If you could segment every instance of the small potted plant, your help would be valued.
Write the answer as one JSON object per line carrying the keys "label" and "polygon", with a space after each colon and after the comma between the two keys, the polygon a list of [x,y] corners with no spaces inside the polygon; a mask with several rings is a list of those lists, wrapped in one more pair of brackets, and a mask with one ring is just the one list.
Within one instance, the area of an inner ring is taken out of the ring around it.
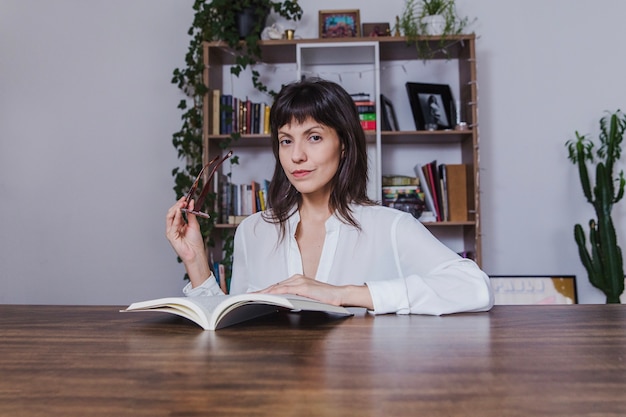
{"label": "small potted plant", "polygon": [[413,40],[421,36],[428,35],[444,36],[459,34],[466,28],[469,23],[469,18],[465,17],[462,18],[457,15],[455,0],[406,0],[404,9],[402,15],[398,21],[398,25],[401,32],[406,37]]}
{"label": "small potted plant", "polygon": [[442,35],[446,30],[448,20],[454,21],[449,18],[454,16],[454,10],[450,8],[454,6],[454,2],[443,0],[423,0],[419,23],[423,26],[424,33],[428,35]]}
{"label": "small potted plant", "polygon": [[[468,17],[461,17],[457,15],[455,0],[406,0],[402,15],[396,18],[396,32],[404,35],[408,43],[415,44],[418,54],[426,60],[437,52],[445,52],[446,46],[450,36],[461,34],[466,29],[470,22]],[[439,41],[434,44],[424,39],[425,36],[437,36]]]}

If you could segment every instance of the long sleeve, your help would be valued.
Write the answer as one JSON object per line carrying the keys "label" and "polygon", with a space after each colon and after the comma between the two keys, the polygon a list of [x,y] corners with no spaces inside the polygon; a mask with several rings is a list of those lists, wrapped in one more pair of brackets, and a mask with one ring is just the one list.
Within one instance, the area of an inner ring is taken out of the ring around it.
{"label": "long sleeve", "polygon": [[374,314],[394,313],[403,314],[430,314],[435,315],[474,311],[487,311],[493,306],[493,296],[487,275],[471,260],[462,258],[441,243],[420,223],[410,216],[400,215],[394,219],[389,230],[389,239],[393,253],[395,274],[387,279],[367,281],[374,304]]}
{"label": "long sleeve", "polygon": [[205,296],[222,295],[224,294],[219,286],[216,281],[215,277],[211,272],[211,275],[200,285],[194,288],[192,286],[189,282],[183,289],[184,295],[189,296]]}

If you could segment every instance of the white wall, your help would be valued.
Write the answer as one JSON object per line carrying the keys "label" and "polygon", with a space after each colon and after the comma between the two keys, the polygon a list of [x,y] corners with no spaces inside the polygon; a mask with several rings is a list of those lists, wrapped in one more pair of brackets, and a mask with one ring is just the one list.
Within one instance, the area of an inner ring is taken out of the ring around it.
{"label": "white wall", "polygon": [[[111,0],[104,2],[73,0],[0,0],[0,303],[124,304],[140,299],[179,294],[183,272],[164,236],[164,213],[174,199],[172,170],[178,163],[170,137],[180,126],[179,92],[170,82],[172,70],[182,65],[188,42],[186,33],[192,19],[191,0]],[[477,34],[482,182],[484,269],[491,274],[576,274],[582,302],[604,302],[602,294],[589,286],[572,238],[573,224],[592,217],[591,208],[584,202],[574,167],[567,160],[564,143],[576,130],[597,135],[597,121],[606,111],[624,107],[625,82],[623,53],[625,2],[620,0],[572,1],[511,0],[504,2],[485,0],[458,0],[460,12],[479,18],[473,27]],[[368,1],[300,0],[306,14],[296,31],[302,37],[316,37],[318,9],[360,8],[362,22],[393,21],[403,8],[404,0]],[[626,202],[614,209],[622,248],[626,248]]]}

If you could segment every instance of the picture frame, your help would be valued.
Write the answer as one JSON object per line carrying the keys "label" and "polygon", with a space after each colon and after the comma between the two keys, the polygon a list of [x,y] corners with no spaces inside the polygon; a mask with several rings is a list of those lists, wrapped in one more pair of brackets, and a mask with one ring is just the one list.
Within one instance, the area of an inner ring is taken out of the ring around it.
{"label": "picture frame", "polygon": [[360,37],[360,13],[359,9],[347,9],[343,10],[319,10],[319,38],[343,38]]}
{"label": "picture frame", "polygon": [[407,82],[406,87],[413,116],[415,122],[416,130],[445,130],[454,128],[455,112],[450,86],[445,84],[431,84],[411,82]]}
{"label": "picture frame", "polygon": [[390,36],[390,24],[386,22],[382,22],[378,23],[362,23],[362,37],[373,37],[386,36]]}
{"label": "picture frame", "polygon": [[576,281],[576,277],[573,275],[552,276],[548,275],[491,275],[490,282],[494,295],[496,305],[523,305],[546,304],[578,304],[578,299]]}
{"label": "picture frame", "polygon": [[391,101],[385,96],[382,94],[380,95],[381,113],[381,117],[382,121],[381,128],[382,131],[398,131],[399,129],[398,123],[396,115],[395,110]]}

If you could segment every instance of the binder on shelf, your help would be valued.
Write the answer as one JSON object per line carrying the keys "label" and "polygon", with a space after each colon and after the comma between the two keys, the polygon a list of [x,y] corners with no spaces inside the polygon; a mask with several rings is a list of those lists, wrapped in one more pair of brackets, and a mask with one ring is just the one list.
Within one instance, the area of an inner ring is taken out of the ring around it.
{"label": "binder on shelf", "polygon": [[466,164],[445,164],[446,175],[448,204],[450,221],[466,221],[469,219],[468,212],[468,177],[467,170],[468,168]]}

